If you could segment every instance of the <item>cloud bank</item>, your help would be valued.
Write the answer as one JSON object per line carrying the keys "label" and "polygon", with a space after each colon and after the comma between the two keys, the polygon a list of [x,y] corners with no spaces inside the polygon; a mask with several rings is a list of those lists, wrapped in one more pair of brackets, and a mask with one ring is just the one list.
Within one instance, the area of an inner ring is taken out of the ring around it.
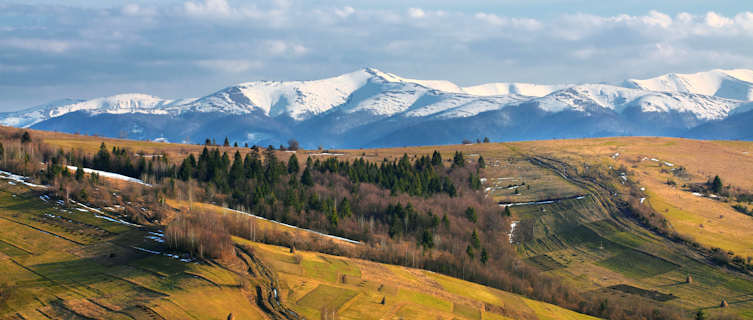
{"label": "cloud bank", "polygon": [[427,7],[362,8],[355,3],[280,0],[251,3],[220,0],[193,0],[159,5],[132,3],[106,8],[47,5],[0,4],[0,98],[0,112],[64,97],[90,97],[130,91],[138,91],[171,98],[192,96],[238,82],[262,79],[283,80],[321,78],[372,66],[408,77],[448,79],[464,85],[495,81],[521,81],[545,83],[614,81],[629,77],[646,77],[668,72],[690,72],[716,68],[753,68],[753,13],[745,11],[730,16],[715,12],[668,14],[653,10],[640,15],[619,14],[608,16],[579,13],[565,13],[546,18],[507,16],[498,12],[441,10]]}

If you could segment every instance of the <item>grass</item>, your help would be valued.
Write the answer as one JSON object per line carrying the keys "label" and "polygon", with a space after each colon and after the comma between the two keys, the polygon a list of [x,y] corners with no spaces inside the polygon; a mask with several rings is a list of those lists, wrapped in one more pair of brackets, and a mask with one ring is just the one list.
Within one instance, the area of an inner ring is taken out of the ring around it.
{"label": "grass", "polygon": [[[424,319],[450,318],[467,319],[505,319],[505,314],[483,311],[484,304],[493,304],[514,314],[511,318],[523,318],[538,319],[543,317],[556,318],[558,314],[569,314],[565,309],[544,303],[535,306],[543,311],[539,313],[529,306],[532,302],[520,296],[469,282],[421,270],[298,250],[295,254],[301,257],[301,265],[320,265],[328,262],[327,272],[306,272],[302,275],[285,271],[294,269],[273,267],[280,280],[280,295],[285,303],[309,318],[317,319],[322,317],[322,310],[334,311],[339,319],[377,319],[397,317]],[[294,264],[287,248],[250,242],[238,238],[242,242],[253,246],[256,254],[268,265]],[[346,282],[331,280],[334,273],[349,275]],[[581,315],[572,319],[588,319],[589,317]]]}
{"label": "grass", "polygon": [[[254,319],[262,317],[262,313],[241,286],[242,276],[220,266],[209,264],[185,263],[165,256],[142,253],[130,247],[145,246],[154,250],[162,250],[157,243],[145,243],[146,231],[134,229],[94,217],[91,212],[78,212],[58,216],[83,223],[60,223],[39,218],[46,213],[62,213],[57,205],[39,200],[37,191],[2,183],[0,187],[0,251],[0,282],[9,283],[13,289],[7,301],[0,306],[0,319],[15,315],[30,319],[46,318],[98,318],[117,319],[148,318],[155,315],[170,319],[225,319],[231,311],[237,318]],[[97,230],[110,230],[106,233],[96,233]],[[65,239],[81,240],[78,244]],[[82,236],[93,234],[99,237]]]}
{"label": "grass", "polygon": [[602,266],[623,274],[632,278],[640,278],[653,277],[676,269],[678,266],[653,256],[634,250],[626,250],[610,258],[597,262],[597,265]]}

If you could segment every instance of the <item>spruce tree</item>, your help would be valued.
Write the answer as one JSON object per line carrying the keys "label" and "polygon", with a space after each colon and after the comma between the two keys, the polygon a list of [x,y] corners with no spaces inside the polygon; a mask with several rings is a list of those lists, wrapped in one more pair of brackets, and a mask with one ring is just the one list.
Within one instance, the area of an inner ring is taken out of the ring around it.
{"label": "spruce tree", "polygon": [[480,261],[484,264],[486,264],[488,260],[488,254],[485,248],[483,248],[481,252],[481,256]]}
{"label": "spruce tree", "polygon": [[27,132],[29,131],[24,131],[24,132],[21,138],[21,142],[24,144],[29,143],[31,142],[31,138],[29,133]]}
{"label": "spruce tree", "polygon": [[75,179],[78,181],[82,181],[84,176],[84,169],[79,166],[76,171],[75,174]]}
{"label": "spruce tree", "polygon": [[301,178],[301,184],[303,184],[305,186],[313,186],[313,179],[309,167],[306,167],[303,172]]}
{"label": "spruce tree", "polygon": [[228,147],[230,144],[228,137],[226,136],[224,141],[223,146]]}
{"label": "spruce tree", "polygon": [[344,217],[351,217],[352,215],[352,211],[351,206],[349,201],[345,196],[340,203],[338,207],[341,216]]}
{"label": "spruce tree", "polygon": [[438,166],[442,164],[442,159],[441,155],[438,151],[434,150],[433,155],[432,153],[431,164],[434,166]]}
{"label": "spruce tree", "polygon": [[295,154],[292,154],[290,158],[288,160],[287,166],[287,170],[289,174],[296,174],[300,171],[300,167],[299,163]]}
{"label": "spruce tree", "polygon": [[466,218],[470,221],[476,223],[477,221],[477,216],[475,208],[471,207],[468,207],[465,212]]}
{"label": "spruce tree", "polygon": [[717,175],[716,175],[711,184],[711,189],[714,193],[718,193],[717,194],[721,192],[723,187],[723,184],[719,176]]}
{"label": "spruce tree", "polygon": [[480,239],[475,229],[474,229],[472,233],[470,242],[473,247],[477,249],[480,247]]}
{"label": "spruce tree", "polygon": [[486,167],[485,158],[484,160],[483,156],[479,156],[478,163],[479,168],[484,168]]}
{"label": "spruce tree", "polygon": [[453,167],[464,167],[465,165],[465,161],[462,152],[460,152],[456,151],[453,158]]}

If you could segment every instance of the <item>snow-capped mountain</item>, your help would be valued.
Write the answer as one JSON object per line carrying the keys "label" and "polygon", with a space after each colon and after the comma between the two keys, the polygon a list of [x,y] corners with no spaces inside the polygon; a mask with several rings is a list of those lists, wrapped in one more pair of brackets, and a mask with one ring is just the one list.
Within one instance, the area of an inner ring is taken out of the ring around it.
{"label": "snow-capped mountain", "polygon": [[654,91],[675,92],[684,92],[747,101],[753,100],[753,70],[744,69],[724,70],[717,69],[710,71],[691,74],[678,74],[672,73],[653,78],[642,80],[636,80],[632,79],[625,81],[625,86],[628,87]]}
{"label": "snow-capped mountain", "polygon": [[[143,94],[124,94],[88,100],[62,100],[20,111],[0,114],[0,124],[21,127],[116,136],[127,134],[130,138],[198,142],[208,137],[221,139],[227,136],[234,140],[251,144],[278,144],[295,137],[308,146],[323,144],[335,147],[348,147],[441,143],[457,143],[460,139],[484,136],[500,139],[535,139],[557,137],[582,137],[616,135],[661,135],[684,136],[694,128],[753,112],[753,70],[716,70],[687,75],[669,74],[646,80],[625,80],[621,86],[601,84],[543,85],[520,83],[491,83],[465,87],[443,80],[421,80],[406,78],[372,68],[366,68],[331,78],[305,81],[254,81],[231,86],[197,99],[170,100]],[[703,132],[706,138],[714,138],[709,129],[692,133]]]}

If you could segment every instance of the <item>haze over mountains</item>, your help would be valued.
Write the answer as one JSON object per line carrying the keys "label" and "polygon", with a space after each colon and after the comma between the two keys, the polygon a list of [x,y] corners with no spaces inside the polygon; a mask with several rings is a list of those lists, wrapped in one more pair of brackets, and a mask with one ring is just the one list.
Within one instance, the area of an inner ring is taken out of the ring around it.
{"label": "haze over mountains", "polygon": [[488,137],[494,141],[634,135],[670,136],[710,139],[753,139],[753,70],[716,70],[691,74],[669,74],[645,80],[630,79],[618,84],[541,85],[524,83],[491,83],[463,88],[449,81],[406,79],[371,67],[331,78],[308,81],[254,81],[231,86],[199,98],[168,100],[145,94],[124,94],[88,100],[65,99],[15,112],[0,113],[0,124],[38,129],[136,139],[164,139],[174,142],[203,142],[205,138],[224,139],[258,145],[281,144],[292,138],[299,140],[304,147],[361,147],[417,145],[458,143],[462,140]]}

